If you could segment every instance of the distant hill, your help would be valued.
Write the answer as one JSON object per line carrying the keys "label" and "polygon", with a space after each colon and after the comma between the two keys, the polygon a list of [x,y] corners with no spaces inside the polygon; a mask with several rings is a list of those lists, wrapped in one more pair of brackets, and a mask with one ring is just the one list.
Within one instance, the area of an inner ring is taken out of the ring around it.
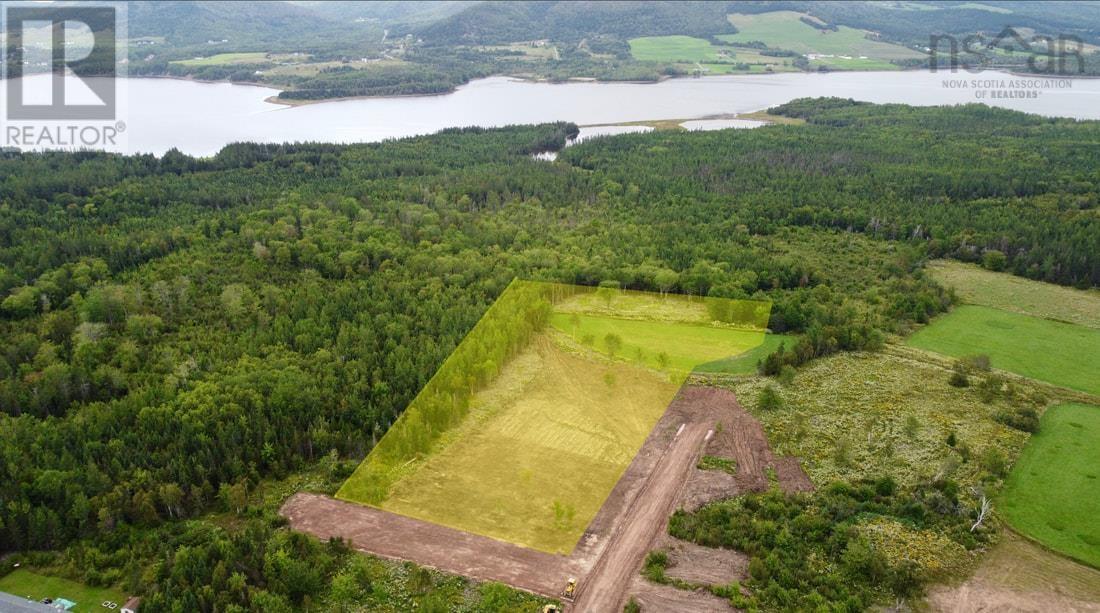
{"label": "distant hill", "polygon": [[[208,1],[136,1],[128,3],[128,33],[131,38],[146,37],[163,37],[169,49],[199,51],[199,55],[220,52],[260,51],[264,52],[361,53],[375,46],[381,38],[381,26],[376,23],[357,22],[328,15],[309,6],[279,1],[250,1],[230,2]],[[224,46],[212,46],[211,42]]]}
{"label": "distant hill", "polygon": [[623,38],[676,34],[703,36],[737,31],[725,19],[733,3],[725,2],[610,1],[532,1],[528,2],[493,2],[476,4],[452,16],[416,29],[414,33],[431,45],[462,44],[492,44],[543,39],[572,42],[599,35]]}
{"label": "distant hill", "polygon": [[853,1],[818,2],[803,0],[781,0],[777,1],[747,1],[734,3],[733,12],[752,13],[791,10],[810,14],[828,23],[873,31],[890,40],[912,44],[927,44],[931,34],[965,35],[980,32],[996,35],[1008,26],[1021,30],[1030,29],[1038,33],[1056,37],[1062,34],[1076,36],[1087,42],[1100,42],[1100,2],[1064,1],[1021,2],[996,0],[976,2],[943,1],[917,2],[894,0],[879,2]]}

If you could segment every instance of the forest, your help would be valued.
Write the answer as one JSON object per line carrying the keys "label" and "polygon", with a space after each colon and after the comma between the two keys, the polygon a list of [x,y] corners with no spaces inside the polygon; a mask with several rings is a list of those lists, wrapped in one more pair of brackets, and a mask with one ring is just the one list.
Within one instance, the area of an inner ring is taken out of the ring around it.
{"label": "forest", "polygon": [[[838,351],[868,349],[950,307],[954,297],[922,269],[930,257],[949,257],[1080,288],[1100,285],[1100,218],[1097,214],[1098,124],[1042,118],[976,106],[919,109],[819,99],[793,102],[772,112],[806,119],[807,124],[704,133],[655,132],[564,145],[578,130],[571,124],[447,130],[431,136],[360,145],[230,145],[211,158],[90,153],[3,154],[0,165],[0,554],[21,552],[25,560],[94,585],[115,585],[147,596],[159,611],[283,610],[339,601],[344,587],[368,599],[370,581],[344,577],[348,555],[341,545],[296,541],[276,517],[279,484],[306,479],[320,491],[334,492],[512,280],[518,278],[772,301],[771,330],[799,334],[799,344],[785,349],[784,363],[799,363]],[[532,153],[561,149],[557,163],[535,160]],[[415,593],[429,599],[430,580]]]}

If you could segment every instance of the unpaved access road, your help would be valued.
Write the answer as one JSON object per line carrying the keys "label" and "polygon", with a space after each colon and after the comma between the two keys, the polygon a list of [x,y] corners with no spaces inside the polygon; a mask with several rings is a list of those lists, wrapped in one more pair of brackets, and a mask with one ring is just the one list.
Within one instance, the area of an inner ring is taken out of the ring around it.
{"label": "unpaved access road", "polygon": [[578,588],[579,592],[573,608],[577,611],[610,612],[622,610],[627,590],[631,584],[656,535],[662,534],[689,469],[696,463],[710,427],[710,423],[694,422],[685,424],[655,468],[644,488],[638,495],[623,522],[613,536],[606,549],[588,576]]}

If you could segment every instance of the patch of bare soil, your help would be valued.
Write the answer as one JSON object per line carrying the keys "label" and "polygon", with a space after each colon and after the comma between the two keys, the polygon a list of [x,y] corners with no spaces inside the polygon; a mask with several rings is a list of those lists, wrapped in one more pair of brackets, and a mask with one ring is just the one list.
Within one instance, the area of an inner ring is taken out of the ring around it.
{"label": "patch of bare soil", "polygon": [[716,420],[714,433],[708,442],[703,454],[732,460],[737,464],[734,476],[722,470],[692,470],[680,501],[680,506],[688,511],[693,511],[710,502],[752,492],[766,491],[771,485],[772,471],[780,489],[788,493],[812,491],[814,486],[801,467],[798,458],[787,456],[776,456],[772,451],[761,423],[737,403],[730,392],[731,401],[725,403],[712,415]]}
{"label": "patch of bare soil", "polygon": [[671,537],[666,534],[659,542],[659,547],[667,551],[670,563],[666,569],[667,576],[694,584],[712,586],[722,586],[747,578],[748,556],[735,550],[706,547]]}
{"label": "patch of bare soil", "polygon": [[563,556],[545,553],[377,509],[308,493],[298,493],[287,500],[279,512],[289,520],[292,529],[312,534],[323,541],[336,536],[348,540],[356,549],[386,558],[414,561],[418,564],[484,581],[499,581],[521,589],[556,598],[570,576],[576,576],[579,570],[575,562]]}
{"label": "patch of bare soil", "polygon": [[704,590],[682,590],[671,586],[651,583],[639,575],[634,578],[629,590],[636,603],[641,606],[641,611],[657,613],[728,613],[735,611],[726,600],[718,597]]}
{"label": "patch of bare soil", "polygon": [[937,586],[929,591],[928,604],[932,610],[947,613],[973,613],[990,611],[1023,612],[1100,612],[1100,572],[1048,551],[1011,532],[1006,532],[1001,540],[984,558],[974,575],[958,586]]}

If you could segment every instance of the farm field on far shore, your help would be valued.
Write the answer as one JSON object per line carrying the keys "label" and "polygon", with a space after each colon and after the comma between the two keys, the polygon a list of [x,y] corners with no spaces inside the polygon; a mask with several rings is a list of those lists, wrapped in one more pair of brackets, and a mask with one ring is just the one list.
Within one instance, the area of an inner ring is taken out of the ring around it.
{"label": "farm field on far shore", "polygon": [[680,35],[656,36],[634,38],[629,41],[631,52],[635,59],[642,61],[661,61],[712,62],[722,59],[725,54],[721,54],[722,49],[704,39]]}
{"label": "farm field on far shore", "polygon": [[840,25],[837,31],[820,30],[809,25],[799,19],[805,15],[792,11],[774,11],[760,14],[731,14],[728,19],[739,31],[734,34],[722,34],[715,37],[722,41],[744,43],[759,41],[772,48],[789,50],[805,54],[847,55],[856,60],[861,56],[880,61],[923,57],[920,53],[902,46],[868,39],[864,31]]}
{"label": "farm field on far shore", "polygon": [[239,53],[223,53],[205,57],[174,61],[173,63],[185,66],[210,66],[236,64],[259,63],[265,62],[268,60],[266,52],[241,52]]}
{"label": "farm field on far shore", "polygon": [[928,270],[937,281],[954,289],[959,297],[966,303],[991,307],[1031,316],[1062,321],[1100,329],[1100,290],[1080,290],[1029,279],[1009,274],[989,271],[976,265],[944,260],[940,260],[930,264]]}
{"label": "farm field on far shore", "polygon": [[954,357],[962,357],[981,354],[989,356],[993,367],[1068,388],[1100,395],[1100,330],[1018,314],[987,307],[967,305],[958,307],[948,314],[940,317],[914,334],[906,341],[908,345]]}
{"label": "farm field on far shore", "polygon": [[114,589],[93,587],[62,578],[43,575],[20,568],[0,578],[0,591],[37,601],[46,598],[64,598],[77,603],[71,611],[75,613],[89,613],[108,610],[102,607],[102,602],[109,601],[118,603],[119,607],[116,611],[120,610],[126,599],[122,593]]}
{"label": "farm field on far shore", "polygon": [[1042,417],[1040,430],[1032,439],[1011,472],[1000,500],[1002,513],[1013,527],[1057,551],[1100,568],[1100,470],[1100,407],[1080,404],[1066,404],[1049,409]]}

